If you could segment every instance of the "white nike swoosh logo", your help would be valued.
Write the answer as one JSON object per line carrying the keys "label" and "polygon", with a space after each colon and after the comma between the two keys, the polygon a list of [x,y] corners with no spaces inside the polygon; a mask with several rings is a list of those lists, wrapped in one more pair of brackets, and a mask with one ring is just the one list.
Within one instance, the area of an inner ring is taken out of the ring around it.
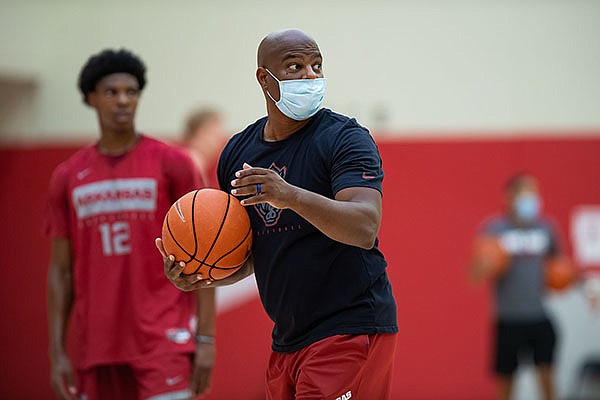
{"label": "white nike swoosh logo", "polygon": [[375,176],[366,174],[364,171],[362,174],[362,178],[365,179],[369,180],[374,179],[377,177]]}
{"label": "white nike swoosh logo", "polygon": [[185,218],[181,209],[180,203],[181,199],[179,199],[176,203],[176,210],[179,216],[182,221],[182,222],[186,222]]}
{"label": "white nike swoosh logo", "polygon": [[91,172],[91,168],[87,168],[77,173],[77,177],[80,181],[81,180],[87,176]]}
{"label": "white nike swoosh logo", "polygon": [[179,376],[171,377],[173,378],[168,378],[165,380],[167,385],[170,386],[171,386],[181,381],[182,381],[183,378],[180,374]]}

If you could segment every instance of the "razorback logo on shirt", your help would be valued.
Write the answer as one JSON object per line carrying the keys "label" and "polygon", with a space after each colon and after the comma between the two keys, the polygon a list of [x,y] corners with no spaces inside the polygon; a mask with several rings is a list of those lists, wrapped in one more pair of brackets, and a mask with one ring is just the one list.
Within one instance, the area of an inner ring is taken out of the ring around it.
{"label": "razorback logo on shirt", "polygon": [[541,255],[547,253],[550,242],[550,239],[547,233],[541,229],[530,229],[526,230],[520,229],[513,229],[505,232],[500,235],[500,243],[503,249],[510,255]]}
{"label": "razorback logo on shirt", "polygon": [[[267,203],[261,203],[253,206],[258,213],[265,224],[266,227],[270,227],[276,225],[279,219],[281,213],[281,209],[276,208]],[[270,165],[269,169],[276,171],[281,177],[285,179],[287,168],[284,166],[280,168],[274,162]]]}
{"label": "razorback logo on shirt", "polygon": [[157,196],[157,183],[155,179],[149,178],[129,178],[123,179],[103,180],[79,186],[74,189],[72,193],[72,197],[73,203],[78,219],[86,218],[102,214],[132,211],[136,211],[151,212],[156,210]]}

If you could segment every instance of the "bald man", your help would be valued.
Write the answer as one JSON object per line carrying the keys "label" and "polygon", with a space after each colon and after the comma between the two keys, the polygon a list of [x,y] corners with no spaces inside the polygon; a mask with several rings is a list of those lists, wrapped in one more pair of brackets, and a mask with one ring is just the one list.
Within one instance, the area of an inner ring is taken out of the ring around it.
{"label": "bald man", "polygon": [[377,232],[380,225],[383,171],[378,150],[368,130],[352,119],[321,107],[326,83],[323,73],[321,52],[313,39],[300,30],[286,30],[268,35],[259,45],[256,77],[266,100],[267,114],[231,139],[221,154],[217,172],[221,189],[239,197],[249,213],[253,230],[252,262],[248,263],[230,279],[212,282],[205,276],[181,274],[184,264],[165,254],[159,239],[157,245],[165,260],[165,274],[181,290],[191,290],[232,283],[254,272],[264,308],[274,322],[272,351],[266,378],[267,399],[389,399],[397,328],[395,302],[386,270],[387,263],[378,248]]}

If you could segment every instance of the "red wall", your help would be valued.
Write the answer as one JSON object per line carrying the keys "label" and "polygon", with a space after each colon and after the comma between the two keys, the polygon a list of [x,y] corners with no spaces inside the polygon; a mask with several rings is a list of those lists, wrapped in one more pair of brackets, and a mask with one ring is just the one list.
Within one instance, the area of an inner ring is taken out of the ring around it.
{"label": "red wall", "polygon": [[[600,138],[594,139],[549,139],[493,141],[460,140],[444,141],[400,141],[379,143],[385,170],[384,216],[380,234],[381,246],[389,261],[389,271],[398,304],[399,334],[393,399],[488,399],[492,397],[493,383],[488,372],[490,360],[490,299],[487,287],[473,287],[467,282],[465,266],[471,237],[479,221],[502,207],[501,185],[513,172],[530,171],[540,178],[547,212],[556,218],[566,239],[570,209],[579,204],[600,204]],[[54,166],[73,152],[75,148],[2,148],[0,152],[0,220],[3,224],[0,234],[3,284],[0,293],[0,398],[25,399],[53,399],[48,381],[47,342],[45,308],[45,280],[49,246],[41,231],[41,218],[48,178]],[[218,356],[210,399],[231,399],[243,393],[250,399],[262,399],[263,375],[268,354],[271,326],[258,301],[254,300],[218,317]]]}

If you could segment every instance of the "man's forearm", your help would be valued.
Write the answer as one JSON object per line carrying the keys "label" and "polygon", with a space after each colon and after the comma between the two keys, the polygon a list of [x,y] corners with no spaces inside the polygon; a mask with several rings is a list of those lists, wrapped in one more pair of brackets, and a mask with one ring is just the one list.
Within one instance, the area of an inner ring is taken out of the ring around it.
{"label": "man's forearm", "polygon": [[71,310],[73,303],[73,296],[72,279],[71,274],[61,271],[59,267],[51,264],[48,275],[48,314],[49,336],[49,351],[51,357],[65,352],[65,347],[66,331]]}
{"label": "man's forearm", "polygon": [[254,273],[254,265],[252,256],[251,255],[241,268],[229,277],[223,279],[217,280],[212,282],[210,287],[214,288],[219,287],[231,285],[238,282],[243,279],[244,279]]}
{"label": "man's forearm", "polygon": [[196,334],[206,336],[215,336],[215,316],[216,312],[215,301],[216,288],[207,288],[205,289],[196,291],[197,311],[197,323]]}
{"label": "man's forearm", "polygon": [[379,228],[379,218],[378,211],[374,205],[368,202],[334,200],[300,188],[296,188],[296,195],[290,205],[291,209],[315,226],[324,234],[334,240],[342,243],[368,249],[372,248]]}
{"label": "man's forearm", "polygon": [[255,168],[244,162],[243,169],[235,173],[236,178],[231,181],[232,188],[231,193],[238,197],[246,197],[241,200],[241,205],[248,206],[263,203],[267,203],[276,208],[283,209],[291,209],[315,226],[323,233],[332,239],[342,243],[368,249],[374,246],[381,217],[381,193],[376,188],[359,186],[345,188],[338,191],[333,200],[324,196],[287,183],[281,176],[272,170],[263,168]]}

